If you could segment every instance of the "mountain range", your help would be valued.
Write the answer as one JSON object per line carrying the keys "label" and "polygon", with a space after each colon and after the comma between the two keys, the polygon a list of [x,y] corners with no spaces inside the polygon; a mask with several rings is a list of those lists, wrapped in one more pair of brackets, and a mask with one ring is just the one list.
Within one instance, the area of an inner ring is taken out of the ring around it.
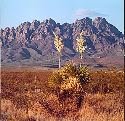
{"label": "mountain range", "polygon": [[[12,28],[7,27],[4,29],[0,28],[0,41],[2,42],[1,51],[1,62],[2,66],[7,66],[11,65],[18,66],[41,66],[56,67],[58,64],[58,52],[55,47],[54,44],[54,38],[53,31],[62,38],[64,45],[64,47],[62,51],[61,60],[61,64],[67,63],[67,62],[71,60],[77,63],[81,62],[89,66],[96,67],[112,66],[123,67],[124,61],[124,48],[125,46],[124,41],[124,37],[123,33],[119,31],[116,27],[109,23],[105,18],[99,17],[98,17],[93,20],[87,17],[79,20],[77,20],[73,23],[65,23],[63,24],[57,23],[52,19],[51,18],[41,22],[36,20],[30,23],[31,22],[26,22],[22,23],[17,27],[16,28],[12,27]],[[79,35],[82,30],[84,33],[84,37],[86,44],[86,49],[84,53],[83,54],[83,59],[81,60],[79,58],[79,53],[77,53],[75,47],[76,43],[76,39]]]}

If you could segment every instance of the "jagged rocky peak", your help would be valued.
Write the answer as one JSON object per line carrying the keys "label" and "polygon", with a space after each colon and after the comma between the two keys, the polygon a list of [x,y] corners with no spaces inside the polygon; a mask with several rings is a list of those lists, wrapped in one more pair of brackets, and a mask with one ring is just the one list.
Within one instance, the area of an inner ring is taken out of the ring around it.
{"label": "jagged rocky peak", "polygon": [[16,30],[15,29],[13,26],[11,29],[12,32]]}
{"label": "jagged rocky peak", "polygon": [[20,23],[22,24],[17,27],[19,28],[23,28],[21,29],[26,28],[30,28],[31,23],[29,22],[22,22],[24,23]]}
{"label": "jagged rocky peak", "polygon": [[73,35],[75,35],[74,38],[75,36],[74,40],[76,37],[76,35],[77,37],[82,30],[84,31],[84,35],[87,36],[89,36],[95,33],[97,33],[97,29],[92,23],[92,19],[91,19],[88,17],[78,20],[76,20],[75,23],[72,24],[73,30]]}
{"label": "jagged rocky peak", "polygon": [[3,30],[2,28],[0,31],[0,37],[8,40],[12,40],[15,39],[16,34],[15,29],[14,27],[11,28],[7,27]]}
{"label": "jagged rocky peak", "polygon": [[39,28],[37,27],[40,25],[40,21],[34,20],[33,19],[33,23],[32,21],[30,28],[33,29]]}
{"label": "jagged rocky peak", "polygon": [[52,32],[52,30],[54,30],[57,25],[55,21],[53,19],[49,18],[50,19],[47,19],[41,22],[37,30],[39,33],[40,31],[46,33],[44,34],[48,34]]}
{"label": "jagged rocky peak", "polygon": [[51,25],[56,26],[56,22],[52,19],[50,18],[43,21],[43,23],[45,23],[47,25]]}
{"label": "jagged rocky peak", "polygon": [[2,36],[4,31],[1,27],[0,32],[0,36]]}
{"label": "jagged rocky peak", "polygon": [[10,28],[8,27],[7,27],[3,30],[1,30],[1,33],[3,37],[7,38],[9,36],[10,32]]}
{"label": "jagged rocky peak", "polygon": [[88,17],[82,19],[83,23],[85,23],[86,26],[88,23],[88,25],[92,25],[92,19],[91,19]]}
{"label": "jagged rocky peak", "polygon": [[7,26],[4,31],[7,32],[11,31],[10,30],[9,26],[8,28]]}
{"label": "jagged rocky peak", "polygon": [[109,27],[109,23],[105,20],[107,19],[100,17],[98,17],[93,20],[93,24],[96,28],[100,30],[104,30],[107,26],[106,26],[107,24]]}
{"label": "jagged rocky peak", "polygon": [[101,32],[107,33],[108,36],[116,36],[122,38],[123,36],[122,32],[119,31],[116,27],[109,23],[108,23],[106,19],[101,17],[98,17],[94,19],[93,24],[99,31],[103,31]]}
{"label": "jagged rocky peak", "polygon": [[75,24],[79,25],[80,24],[88,25],[92,25],[92,19],[91,19],[88,17],[84,18],[79,20],[77,19],[75,22]]}
{"label": "jagged rocky peak", "polygon": [[96,17],[93,21],[93,23],[107,23],[106,19],[102,17]]}

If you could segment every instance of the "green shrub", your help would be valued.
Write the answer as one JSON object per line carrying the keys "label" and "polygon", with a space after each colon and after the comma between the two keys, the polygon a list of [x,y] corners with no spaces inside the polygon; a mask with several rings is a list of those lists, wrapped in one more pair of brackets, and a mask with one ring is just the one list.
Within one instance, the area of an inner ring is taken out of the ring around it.
{"label": "green shrub", "polygon": [[48,81],[48,85],[52,90],[57,91],[59,92],[57,93],[60,93],[64,91],[68,91],[77,92],[79,89],[79,93],[80,91],[84,91],[85,86],[86,87],[85,85],[88,83],[89,79],[89,74],[87,68],[88,67],[82,66],[78,66],[74,65],[71,63],[72,64],[68,64],[58,70],[54,72],[53,73],[49,78]]}

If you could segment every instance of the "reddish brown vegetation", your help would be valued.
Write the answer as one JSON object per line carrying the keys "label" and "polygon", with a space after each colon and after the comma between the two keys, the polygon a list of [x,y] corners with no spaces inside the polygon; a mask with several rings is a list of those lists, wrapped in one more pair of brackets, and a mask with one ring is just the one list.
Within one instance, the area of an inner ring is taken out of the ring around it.
{"label": "reddish brown vegetation", "polygon": [[9,121],[26,121],[27,117],[35,121],[36,120],[45,121],[59,121],[60,119],[64,121],[68,120],[69,121],[77,120],[80,121],[123,121],[123,114],[124,116],[123,110],[123,106],[124,100],[123,102],[124,79],[124,75],[123,71],[115,70],[108,70],[103,71],[91,71],[90,74],[91,82],[83,89],[87,92],[84,96],[84,101],[81,107],[79,109],[76,105],[77,102],[74,97],[70,97],[66,99],[64,105],[60,105],[60,103],[56,95],[53,94],[47,86],[48,81],[48,77],[51,75],[52,71],[38,71],[34,72],[26,71],[11,72],[7,71],[2,71],[2,76],[1,74],[2,80],[2,108],[1,113],[2,121],[6,120]]}

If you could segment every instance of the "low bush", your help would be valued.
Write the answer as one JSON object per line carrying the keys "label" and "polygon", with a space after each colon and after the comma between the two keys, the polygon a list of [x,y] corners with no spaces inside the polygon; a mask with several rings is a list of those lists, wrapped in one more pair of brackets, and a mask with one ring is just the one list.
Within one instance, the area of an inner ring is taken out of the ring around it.
{"label": "low bush", "polygon": [[48,85],[51,91],[57,96],[59,101],[62,105],[66,102],[67,102],[68,99],[73,99],[76,104],[77,108],[81,108],[80,107],[84,98],[84,93],[86,89],[86,87],[89,81],[89,74],[87,68],[88,67],[82,66],[78,66],[74,65],[71,63],[66,65],[60,69],[54,72],[53,73],[49,78],[48,81]]}

